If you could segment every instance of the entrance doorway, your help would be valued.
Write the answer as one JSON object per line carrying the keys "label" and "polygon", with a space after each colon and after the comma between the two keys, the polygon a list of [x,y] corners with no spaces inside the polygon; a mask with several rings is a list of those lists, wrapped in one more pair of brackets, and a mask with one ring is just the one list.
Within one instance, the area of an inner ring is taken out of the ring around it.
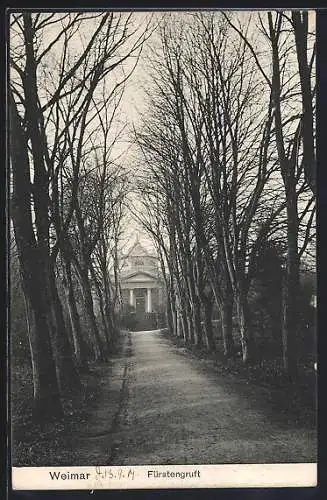
{"label": "entrance doorway", "polygon": [[136,314],[137,313],[145,313],[145,296],[143,295],[144,296],[135,297]]}
{"label": "entrance doorway", "polygon": [[136,313],[145,315],[144,314],[146,310],[145,308],[146,306],[146,289],[142,288],[140,288],[134,290],[135,298],[135,305]]}

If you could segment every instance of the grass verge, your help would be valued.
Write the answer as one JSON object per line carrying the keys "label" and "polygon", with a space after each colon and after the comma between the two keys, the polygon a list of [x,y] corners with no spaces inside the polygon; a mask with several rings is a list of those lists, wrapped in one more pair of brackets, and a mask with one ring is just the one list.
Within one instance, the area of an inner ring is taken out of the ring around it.
{"label": "grass verge", "polygon": [[[89,372],[80,374],[83,388],[80,394],[72,399],[63,398],[64,417],[54,422],[41,424],[34,422],[32,418],[33,386],[32,371],[30,363],[23,357],[15,356],[11,357],[10,419],[11,425],[11,460],[12,466],[20,467],[25,466],[59,466],[63,464],[76,465],[76,456],[77,451],[74,447],[71,437],[76,429],[81,429],[87,424],[90,410],[95,403],[102,389],[102,384],[107,382],[104,378],[108,376],[111,366],[111,361],[104,363],[89,363]],[[116,355],[119,355],[121,346],[118,345]]]}

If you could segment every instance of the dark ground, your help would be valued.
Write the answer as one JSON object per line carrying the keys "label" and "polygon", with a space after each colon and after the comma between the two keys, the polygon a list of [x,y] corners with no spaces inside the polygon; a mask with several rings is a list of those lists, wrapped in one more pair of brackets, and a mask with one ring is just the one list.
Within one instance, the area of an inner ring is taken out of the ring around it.
{"label": "dark ground", "polygon": [[297,395],[292,399],[291,388],[273,387],[248,381],[244,373],[228,371],[224,365],[201,353],[192,352],[158,331],[126,333],[120,354],[115,355],[109,363],[91,367],[91,372],[83,377],[86,390],[83,398],[70,407],[66,401],[67,416],[64,421],[43,427],[32,425],[29,405],[31,386],[27,365],[13,369],[14,394],[12,399],[13,445],[13,465],[53,466],[58,465],[126,465],[171,464],[307,462],[316,461],[316,443],[315,412],[310,406],[301,406]]}

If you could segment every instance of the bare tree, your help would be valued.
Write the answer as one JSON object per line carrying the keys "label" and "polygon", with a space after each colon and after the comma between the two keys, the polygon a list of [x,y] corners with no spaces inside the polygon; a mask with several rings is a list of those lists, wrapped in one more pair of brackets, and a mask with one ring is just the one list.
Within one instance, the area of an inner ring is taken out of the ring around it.
{"label": "bare tree", "polygon": [[[291,378],[295,377],[297,370],[296,339],[298,328],[298,298],[300,279],[299,224],[309,209],[312,216],[307,219],[307,234],[310,234],[314,211],[311,199],[307,200],[301,216],[299,214],[300,200],[306,192],[306,185],[303,181],[303,175],[313,191],[315,190],[315,161],[313,127],[313,101],[314,92],[311,88],[311,74],[314,56],[314,48],[308,64],[308,53],[307,40],[308,32],[306,15],[302,19],[300,13],[293,13],[291,24],[294,30],[286,30],[286,23],[290,24],[290,18],[282,12],[274,14],[269,11],[266,23],[262,15],[258,17],[259,28],[267,48],[263,53],[271,59],[271,77],[264,65],[258,48],[241,25],[234,22],[225,14],[227,20],[249,49],[263,80],[271,93],[271,104],[273,108],[274,130],[279,166],[284,188],[287,222],[287,269],[285,282],[283,334],[284,342],[284,368]],[[297,56],[299,73],[294,63],[294,52]],[[295,37],[296,49],[292,43],[292,31]],[[299,93],[301,98],[299,102],[297,98]],[[302,106],[302,114],[299,107]]]}
{"label": "bare tree", "polygon": [[[130,73],[137,62],[147,30],[135,29],[131,14],[112,13],[76,14],[34,14],[26,12],[22,14],[13,14],[11,20],[11,88],[10,99],[11,121],[11,163],[14,181],[12,214],[17,242],[20,249],[20,265],[27,270],[23,274],[24,289],[35,317],[39,318],[34,329],[35,341],[32,345],[32,358],[39,364],[44,348],[44,359],[50,371],[52,362],[47,357],[52,349],[55,357],[58,381],[61,390],[74,390],[79,384],[79,378],[74,364],[55,276],[55,266],[59,249],[64,257],[69,249],[66,236],[73,219],[79,217],[78,193],[80,178],[81,159],[85,159],[85,136],[92,135],[88,125],[93,121],[92,104],[98,84],[110,73],[121,71],[111,91],[111,96]],[[63,202],[65,189],[68,193],[67,182],[63,190],[64,171],[69,162],[73,173],[70,200]],[[43,408],[49,409],[48,396],[42,391],[34,397],[40,414]],[[48,375],[48,382],[44,380],[45,385],[53,386],[52,406],[57,405],[60,413],[60,401],[55,395],[55,383]],[[19,157],[24,157],[25,169],[20,168]],[[21,217],[23,217],[29,233],[23,230]],[[50,347],[46,345],[47,331],[50,338]],[[38,302],[31,295],[38,293]],[[76,48],[77,39],[82,50]],[[130,65],[123,69],[125,63]]]}
{"label": "bare tree", "polygon": [[19,257],[22,276],[22,285],[26,300],[28,316],[32,315],[35,327],[28,330],[30,340],[34,390],[33,395],[34,399],[33,410],[35,418],[43,418],[48,419],[57,418],[62,415],[62,408],[60,398],[55,365],[51,344],[51,335],[50,326],[47,318],[49,305],[45,296],[38,291],[44,287],[42,270],[37,259],[38,247],[33,227],[29,188],[30,184],[30,169],[25,136],[14,101],[11,94],[9,104],[10,108],[11,162],[13,174],[13,187],[11,211]]}
{"label": "bare tree", "polygon": [[[256,271],[257,263],[267,241],[288,236],[288,272],[295,273],[294,264],[299,269],[300,258],[313,240],[314,197],[309,195],[304,157],[301,152],[302,122],[298,98],[299,79],[292,63],[296,50],[292,46],[292,31],[287,30],[273,60],[273,78],[282,77],[283,83],[271,82],[265,66],[249,40],[253,29],[253,18],[249,15],[238,16],[203,14],[190,14],[182,27],[172,13],[173,20],[166,17],[161,27],[161,46],[151,54],[152,86],[149,92],[149,108],[137,137],[150,176],[142,188],[147,194],[146,207],[154,222],[162,210],[161,222],[166,230],[176,297],[186,317],[182,319],[184,337],[201,345],[202,333],[199,311],[206,306],[205,290],[210,286],[221,314],[225,355],[233,353],[232,316],[234,302],[238,318],[243,359],[246,363],[255,357],[255,345],[248,301],[248,293]],[[288,273],[287,323],[284,346],[284,368],[290,372],[295,349],[293,341],[291,352],[287,345],[295,335],[294,317],[296,306],[291,304],[295,287],[291,289]],[[265,50],[273,43],[273,26],[270,36],[260,16],[261,25],[254,32],[268,39]],[[281,128],[285,147],[285,169],[281,169]],[[150,203],[159,203],[155,190],[160,193],[159,209],[149,208]],[[283,106],[283,117],[278,118],[277,102]],[[160,226],[153,223],[148,229],[153,235]],[[297,264],[292,248],[296,248]],[[210,307],[204,317],[210,317]],[[301,223],[295,226],[296,216]],[[294,323],[291,328],[291,309]]]}
{"label": "bare tree", "polygon": [[[163,133],[158,138],[151,129],[146,141],[146,147],[165,159],[169,175],[170,201],[176,212],[173,224],[176,229],[179,243],[178,256],[189,296],[190,312],[194,315],[192,328],[199,337],[197,342],[201,343],[200,307],[201,301],[205,306],[204,289],[204,268],[208,269],[217,304],[221,311],[225,352],[228,356],[233,349],[232,330],[232,306],[234,297],[237,305],[244,361],[251,357],[251,330],[246,300],[250,279],[248,271],[248,260],[251,253],[249,234],[253,234],[255,216],[264,187],[275,166],[274,161],[269,165],[268,149],[270,145],[270,130],[272,122],[272,105],[267,119],[261,114],[253,93],[259,90],[258,82],[253,80],[253,67],[246,66],[247,48],[242,41],[232,53],[227,46],[226,24],[215,28],[211,16],[192,20],[193,35],[183,34],[183,52],[169,27],[163,30],[162,40],[164,53],[165,69],[159,68],[160,79],[155,82],[162,99],[159,106],[157,97],[155,106],[163,112],[165,117],[160,119],[164,126],[167,113],[171,116]],[[206,230],[208,197],[211,197],[214,214],[213,232],[215,236],[220,264],[217,269],[217,258],[211,253]],[[169,134],[167,127],[173,128],[173,132]]]}

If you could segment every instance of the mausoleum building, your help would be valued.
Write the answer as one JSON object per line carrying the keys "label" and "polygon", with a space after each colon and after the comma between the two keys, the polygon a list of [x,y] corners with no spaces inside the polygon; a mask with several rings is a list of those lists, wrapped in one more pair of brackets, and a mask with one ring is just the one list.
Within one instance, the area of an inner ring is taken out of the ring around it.
{"label": "mausoleum building", "polygon": [[158,258],[150,253],[140,242],[138,236],[136,241],[126,257],[124,267],[120,277],[120,284],[122,296],[122,300],[124,305],[128,304],[134,308],[137,313],[150,313],[162,311],[163,299],[163,284],[160,276]]}

